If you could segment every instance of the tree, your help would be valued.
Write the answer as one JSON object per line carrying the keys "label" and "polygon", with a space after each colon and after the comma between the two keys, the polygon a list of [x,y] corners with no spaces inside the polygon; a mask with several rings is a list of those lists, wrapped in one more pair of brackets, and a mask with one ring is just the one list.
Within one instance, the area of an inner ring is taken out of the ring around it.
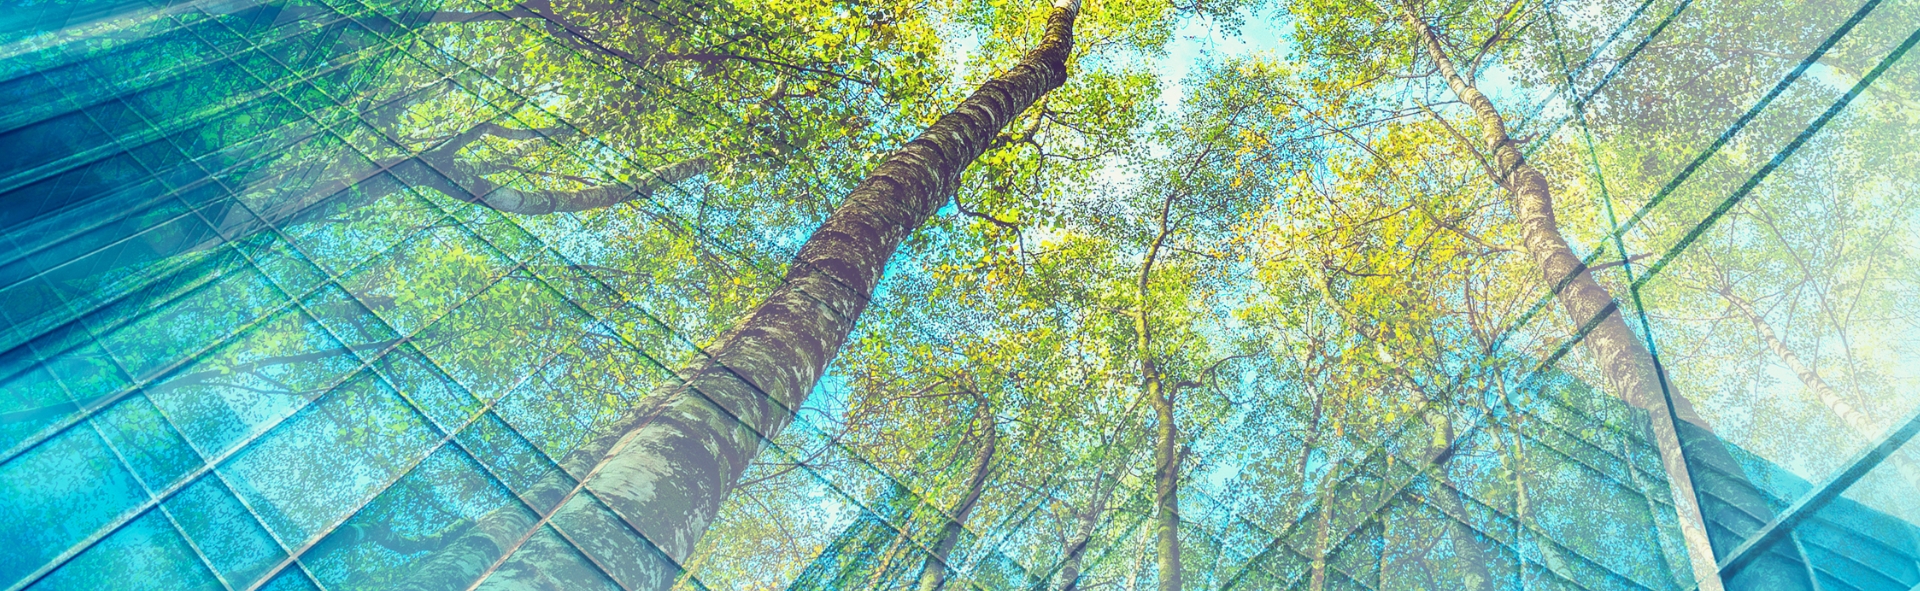
{"label": "tree", "polygon": [[[1825,36],[1819,26],[1752,26],[1723,12],[1650,22],[1639,0],[1583,5],[1295,1],[1290,55],[1202,56],[1178,89],[1158,71],[1185,16],[1232,28],[1243,4],[1125,0],[1058,7],[803,0],[477,3],[329,5],[243,0],[151,12],[111,3],[72,10],[111,39],[39,34],[17,44],[32,63],[0,89],[139,105],[179,154],[124,153],[168,190],[87,195],[115,183],[113,165],[42,178],[80,188],[64,196],[0,184],[7,197],[59,196],[6,230],[7,336],[0,400],[0,536],[30,540],[0,564],[0,578],[20,586],[97,586],[123,575],[116,565],[169,563],[155,584],[345,588],[542,587],[708,588],[1468,588],[1584,583],[1585,572],[1661,589],[1688,569],[1657,453],[1683,447],[1703,500],[1707,541],[1724,552],[1730,529],[1713,511],[1748,472],[1760,500],[1779,507],[1905,408],[1913,290],[1907,217],[1912,155],[1900,88],[1874,90],[1704,237],[1694,234],[1719,185],[1735,182],[1907,23],[1867,22],[1762,118],[1743,118],[1743,101]],[[81,112],[43,104],[0,119],[0,139],[48,138],[53,151],[0,158],[9,183],[112,152],[127,133],[41,123]],[[211,31],[249,42],[206,49],[247,66],[120,76]],[[123,95],[59,82],[66,53],[91,54]],[[1905,506],[1872,477],[1830,508]],[[1700,237],[1649,283],[1638,264],[1661,246]],[[1670,420],[1661,439],[1644,434],[1691,402],[1724,433]],[[247,92],[309,110],[254,111],[213,100]],[[1781,7],[1802,22],[1846,18],[1846,7]],[[1646,205],[1623,226],[1610,216],[1617,205]],[[1540,96],[1554,97],[1539,115],[1513,107]],[[53,490],[41,473],[93,484]],[[1568,41],[1595,56],[1571,68]]]}
{"label": "tree", "polygon": [[[786,426],[866,306],[895,247],[942,205],[968,163],[987,147],[994,134],[1029,105],[1065,81],[1077,3],[1063,0],[1055,5],[1044,41],[1013,69],[988,83],[880,166],[856,188],[800,250],[781,286],[707,350],[708,358],[682,373],[680,383],[629,414],[627,426],[587,448],[608,450],[600,458],[577,453],[565,460],[575,473],[590,474],[570,495],[587,490],[659,549],[666,560],[682,561],[762,442]],[[515,529],[509,538],[488,544],[505,551],[492,574],[531,587],[552,586],[569,579],[564,569],[566,548],[547,544],[526,545],[533,528]],[[631,583],[648,588],[664,588],[672,584],[672,569],[663,562],[634,571],[645,578]],[[459,564],[452,551],[434,559],[441,564]]]}
{"label": "tree", "polygon": [[975,421],[979,426],[979,442],[968,470],[962,497],[949,512],[950,517],[946,519],[931,554],[923,565],[918,587],[922,591],[936,591],[943,587],[949,567],[948,561],[954,547],[958,543],[965,523],[979,503],[992,469],[995,455],[998,450],[999,428],[990,403],[986,397],[976,392],[971,392],[975,400]]}

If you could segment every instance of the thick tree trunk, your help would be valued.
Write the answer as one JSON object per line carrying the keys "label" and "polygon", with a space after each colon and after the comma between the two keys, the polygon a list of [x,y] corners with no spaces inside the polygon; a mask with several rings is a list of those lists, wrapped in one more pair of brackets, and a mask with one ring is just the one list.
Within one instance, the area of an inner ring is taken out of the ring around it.
{"label": "thick tree trunk", "polygon": [[[878,167],[860,183],[801,248],[780,287],[706,350],[707,356],[681,373],[681,379],[624,416],[621,429],[564,458],[562,467],[582,478],[591,498],[570,489],[550,518],[587,555],[629,589],[668,589],[735,482],[764,443],[783,431],[855,324],[898,245],[948,201],[963,171],[1008,123],[1041,96],[1065,82],[1078,3],[1074,0],[1056,0],[1041,44],[1006,73],[990,81]],[[527,544],[497,565],[487,588],[554,588],[581,566],[581,557],[550,545]]]}
{"label": "thick tree trunk", "polygon": [[[1458,99],[1472,110],[1493,165],[1494,181],[1510,194],[1521,225],[1523,243],[1546,284],[1555,292],[1564,311],[1575,327],[1593,326],[1582,343],[1594,359],[1610,389],[1630,404],[1650,412],[1654,441],[1659,450],[1693,568],[1694,579],[1703,591],[1718,591],[1722,585],[1716,564],[1717,552],[1731,551],[1750,533],[1772,519],[1772,511],[1721,442],[1684,396],[1670,392],[1660,368],[1640,339],[1626,325],[1611,294],[1595,281],[1558,229],[1550,187],[1544,175],[1527,163],[1493,103],[1453,66],[1437,33],[1409,7],[1401,15]],[[1748,569],[1746,574],[1783,583],[1797,579],[1804,586],[1807,571],[1799,555],[1789,549]]]}
{"label": "thick tree trunk", "polygon": [[[1751,303],[1733,293],[1730,287],[1723,287],[1719,292],[1739,313],[1749,321],[1769,348],[1796,376],[1813,396],[1849,429],[1858,441],[1866,442],[1878,434],[1873,420],[1864,413],[1855,408],[1810,365],[1804,361],[1784,343]],[[1895,454],[1885,460],[1916,490],[1920,490],[1920,468],[1903,455]]]}
{"label": "thick tree trunk", "polygon": [[977,396],[976,419],[982,427],[982,440],[971,464],[964,494],[943,526],[941,535],[932,548],[932,553],[923,565],[918,586],[919,591],[936,591],[943,586],[950,567],[948,560],[964,529],[964,525],[983,494],[997,449],[998,427],[984,396]]}

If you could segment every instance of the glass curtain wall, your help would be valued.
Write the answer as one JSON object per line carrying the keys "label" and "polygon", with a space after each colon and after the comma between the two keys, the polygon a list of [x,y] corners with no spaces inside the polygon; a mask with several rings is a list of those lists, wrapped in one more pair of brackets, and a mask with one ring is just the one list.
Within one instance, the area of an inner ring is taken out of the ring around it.
{"label": "glass curtain wall", "polygon": [[[849,346],[783,432],[761,433],[763,448],[698,540],[650,540],[581,483],[619,435],[646,421],[649,399],[776,285],[801,244],[868,166],[972,86],[956,81],[919,106],[895,91],[945,75],[924,56],[953,46],[924,35],[797,42],[807,19],[881,20],[857,2],[784,7],[693,2],[116,0],[19,4],[0,20],[0,370],[0,588],[463,589],[510,585],[518,568],[556,587],[623,589],[923,589],[932,570],[952,589],[1137,589],[1167,577],[1156,547],[1154,412],[1132,401],[1138,383],[1112,370],[1098,308],[1060,314],[1047,345],[977,364],[968,360],[1040,333],[1009,304],[928,305],[954,293],[933,250],[964,242],[940,233],[903,251]],[[1411,356],[1356,313],[1366,274],[1322,277],[1301,297],[1243,283],[1221,289],[1268,307],[1189,330],[1191,342],[1236,341],[1193,369],[1178,409],[1181,571],[1186,589],[1692,589],[1702,572],[1685,530],[1702,526],[1725,589],[1915,589],[1920,575],[1920,342],[1914,341],[1920,58],[1910,58],[1920,4],[1879,0],[1769,8],[1731,2],[1546,2],[1535,7],[1540,42],[1479,74],[1562,195],[1561,227],[1663,371],[1658,383],[1697,414],[1646,412],[1613,395],[1546,284],[1480,302],[1472,280],[1431,301],[1479,313],[1425,322],[1428,350]],[[719,39],[764,51],[726,65],[688,49]],[[1657,431],[1678,432],[1689,482],[1677,491]],[[1435,173],[1463,194],[1496,195],[1483,178]]]}

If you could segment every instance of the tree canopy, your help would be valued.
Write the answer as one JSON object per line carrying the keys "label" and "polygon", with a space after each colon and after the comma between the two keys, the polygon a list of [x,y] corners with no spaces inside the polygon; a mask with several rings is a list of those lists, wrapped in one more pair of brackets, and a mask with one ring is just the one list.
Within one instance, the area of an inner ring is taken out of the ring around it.
{"label": "tree canopy", "polygon": [[1920,429],[1920,73],[1916,2],[1309,0],[642,0],[48,0],[0,16],[0,188],[0,542],[0,586],[12,588],[753,589],[1907,589],[1920,584],[1920,453],[1904,442]]}

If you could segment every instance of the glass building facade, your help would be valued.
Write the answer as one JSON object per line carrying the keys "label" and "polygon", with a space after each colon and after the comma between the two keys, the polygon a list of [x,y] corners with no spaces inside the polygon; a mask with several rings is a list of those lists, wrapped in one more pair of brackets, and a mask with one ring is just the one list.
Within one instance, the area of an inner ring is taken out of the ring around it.
{"label": "glass building facade", "polygon": [[[9,589],[463,589],[505,586],[517,552],[540,545],[549,582],[574,589],[907,589],[932,567],[971,589],[1056,589],[1068,562],[1092,588],[1134,588],[1152,581],[1152,483],[1108,465],[1151,463],[1142,412],[1072,462],[988,492],[947,556],[931,562],[977,439],[965,419],[892,460],[844,437],[847,381],[830,373],[811,403],[766,448],[690,556],[670,556],[599,501],[565,457],[605,453],[605,436],[633,427],[636,408],[779,278],[820,212],[792,203],[749,215],[735,205],[789,186],[845,191],[802,170],[712,168],[654,187],[659,175],[722,132],[758,129],[758,92],[673,78],[556,18],[526,16],[554,4],[443,0],[200,1],[105,0],[12,3],[0,19],[0,410],[0,586]],[[1187,421],[1189,474],[1180,492],[1188,589],[1689,589],[1697,574],[1652,429],[1660,420],[1592,387],[1569,338],[1511,330],[1543,353],[1502,356],[1465,346],[1412,380],[1458,399],[1379,430],[1333,432],[1308,388],[1273,388],[1260,402],[1202,389]],[[1693,483],[1732,482],[1766,506],[1698,495],[1716,567],[1728,589],[1910,590],[1920,586],[1920,443],[1920,345],[1893,320],[1852,334],[1883,365],[1860,392],[1872,431],[1853,432],[1778,392],[1799,391],[1792,372],[1776,368],[1746,394],[1696,399],[1718,430],[1683,433]],[[1646,211],[1693,208],[1700,228],[1723,197],[1768,191],[1767,175],[1833,161],[1805,155],[1836,129],[1874,125],[1856,99],[1909,121],[1889,139],[1839,147],[1872,166],[1894,166],[1916,131],[1915,106],[1876,92],[1913,94],[1914,57],[1901,62],[1919,9],[1879,0],[1806,25],[1805,52],[1857,43],[1858,70],[1795,58],[1743,73],[1793,90],[1670,124],[1714,130],[1656,169],[1674,179],[1694,154],[1709,154],[1703,178]],[[1628,51],[1668,29],[1724,20],[1730,7],[1662,1],[1558,9],[1615,34],[1583,85],[1636,83]],[[1703,351],[1767,357],[1629,299],[1668,276],[1632,277],[1653,260],[1603,271],[1657,353],[1671,337],[1697,357],[1669,358],[1676,383],[1692,383]],[[683,136],[636,133],[606,121],[618,101],[581,101],[582,88],[626,89],[658,116],[700,122]],[[1543,95],[1526,130],[1573,134],[1579,105]],[[1681,254],[1693,243],[1746,239],[1676,233],[1637,237],[1632,251]],[[1719,152],[1711,138],[1749,126],[1787,130]],[[1910,222],[1841,237],[1841,242],[1916,235]],[[599,8],[639,20],[678,8],[638,3]],[[1804,205],[1781,216],[1877,216]],[[1811,268],[1809,281],[1845,284],[1842,268]],[[1087,537],[1063,544],[1097,497]],[[1543,301],[1518,324],[1542,324],[1557,311]],[[554,205],[611,191],[605,207]],[[1608,228],[1596,221],[1584,239],[1602,245]],[[1809,182],[1819,195],[1859,189]]]}

